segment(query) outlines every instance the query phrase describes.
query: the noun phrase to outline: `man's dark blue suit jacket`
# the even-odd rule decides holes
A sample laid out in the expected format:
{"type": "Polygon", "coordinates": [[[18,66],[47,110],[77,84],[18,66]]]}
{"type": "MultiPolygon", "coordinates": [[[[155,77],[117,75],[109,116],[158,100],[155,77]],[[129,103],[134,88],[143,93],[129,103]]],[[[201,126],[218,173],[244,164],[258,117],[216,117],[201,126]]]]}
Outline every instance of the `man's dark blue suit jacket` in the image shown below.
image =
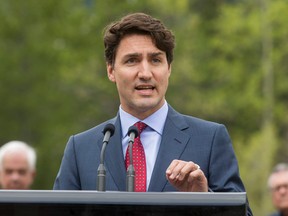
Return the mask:
{"type": "MultiPolygon", "coordinates": [[[[244,192],[245,189],[239,175],[238,163],[235,155],[229,135],[224,125],[203,120],[194,117],[183,115],[177,112],[170,105],[162,136],[162,139],[148,190],[153,192],[172,191],[177,191],[166,179],[165,173],[172,160],[177,159],[187,161],[192,161],[200,165],[201,169],[207,178],[210,189],[215,192],[244,192]]],[[[102,146],[103,136],[102,131],[107,123],[111,123],[115,125],[115,131],[106,148],[105,156],[106,178],[106,191],[126,191],[126,172],[122,147],[121,124],[119,114],[118,116],[82,133],[70,137],[65,150],[60,169],[54,184],[54,190],[96,190],[97,171],[100,161],[100,154],[102,146]]],[[[252,215],[249,206],[248,208],[248,215],[252,215]]]]}

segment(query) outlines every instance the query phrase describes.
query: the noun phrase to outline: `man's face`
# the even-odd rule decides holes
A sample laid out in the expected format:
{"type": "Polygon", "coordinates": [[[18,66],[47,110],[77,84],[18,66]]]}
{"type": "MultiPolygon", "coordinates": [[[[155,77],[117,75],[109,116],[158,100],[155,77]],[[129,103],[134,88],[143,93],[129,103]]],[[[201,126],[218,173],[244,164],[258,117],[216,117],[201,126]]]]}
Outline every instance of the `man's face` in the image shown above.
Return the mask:
{"type": "Polygon", "coordinates": [[[3,158],[2,170],[0,170],[0,182],[3,190],[4,189],[16,189],[14,190],[23,189],[29,189],[32,183],[33,183],[35,172],[30,170],[27,159],[26,154],[20,153],[22,152],[16,153],[10,153],[8,152],[3,158]]]}
{"type": "Polygon", "coordinates": [[[153,43],[151,37],[146,35],[132,34],[124,37],[121,41],[116,52],[114,67],[108,64],[107,67],[108,76],[111,81],[116,83],[120,99],[121,107],[127,112],[140,119],[143,119],[155,112],[165,103],[165,94],[167,90],[169,78],[171,71],[171,66],[167,64],[166,53],[158,49],[153,43]]]}
{"type": "Polygon", "coordinates": [[[272,201],[275,207],[276,208],[282,211],[288,211],[288,171],[281,171],[283,172],[276,173],[272,175],[270,180],[271,184],[270,184],[272,196],[272,201]]]}

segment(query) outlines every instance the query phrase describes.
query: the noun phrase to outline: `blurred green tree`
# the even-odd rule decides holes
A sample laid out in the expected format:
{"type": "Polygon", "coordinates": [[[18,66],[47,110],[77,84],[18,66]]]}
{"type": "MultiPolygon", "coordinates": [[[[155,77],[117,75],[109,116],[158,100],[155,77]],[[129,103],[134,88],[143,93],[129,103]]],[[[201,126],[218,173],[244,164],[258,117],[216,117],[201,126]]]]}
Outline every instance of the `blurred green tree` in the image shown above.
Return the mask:
{"type": "Polygon", "coordinates": [[[165,22],[173,31],[176,36],[176,48],[167,100],[178,110],[184,113],[225,124],[230,132],[239,161],[240,171],[247,189],[251,206],[255,215],[263,215],[272,209],[266,189],[266,179],[272,166],[278,162],[287,160],[288,122],[287,110],[288,106],[288,60],[288,29],[285,25],[288,21],[288,3],[280,0],[269,1],[265,0],[254,1],[244,0],[184,0],[178,1],[166,0],[152,1],[129,0],[121,1],[114,0],[98,1],[94,0],[76,1],[65,0],[59,1],[53,0],[40,2],[35,0],[11,1],[0,1],[0,97],[1,101],[0,112],[0,144],[16,139],[25,141],[36,147],[38,154],[37,176],[34,189],[51,189],[59,167],[64,149],[69,136],[89,128],[115,115],[119,106],[118,96],[114,85],[107,80],[104,60],[102,35],[105,25],[125,14],[138,11],[149,13],[165,22]]]}

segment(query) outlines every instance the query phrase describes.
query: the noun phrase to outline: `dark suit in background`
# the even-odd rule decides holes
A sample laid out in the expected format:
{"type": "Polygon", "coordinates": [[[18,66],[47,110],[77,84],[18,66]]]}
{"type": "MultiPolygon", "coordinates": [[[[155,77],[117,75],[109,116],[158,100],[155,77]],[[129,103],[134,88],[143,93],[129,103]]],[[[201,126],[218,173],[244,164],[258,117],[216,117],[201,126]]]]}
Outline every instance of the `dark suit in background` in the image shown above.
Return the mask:
{"type": "Polygon", "coordinates": [[[268,215],[271,216],[281,216],[283,215],[279,212],[275,212],[275,213],[268,215]]]}

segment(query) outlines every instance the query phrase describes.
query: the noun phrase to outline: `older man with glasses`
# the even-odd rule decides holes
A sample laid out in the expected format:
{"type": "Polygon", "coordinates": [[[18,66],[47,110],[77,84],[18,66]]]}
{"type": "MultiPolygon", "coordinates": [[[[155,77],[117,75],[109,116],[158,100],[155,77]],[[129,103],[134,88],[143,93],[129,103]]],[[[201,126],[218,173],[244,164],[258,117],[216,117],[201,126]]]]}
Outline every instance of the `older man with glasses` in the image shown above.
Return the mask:
{"type": "Polygon", "coordinates": [[[286,163],[279,163],[281,164],[277,164],[270,175],[268,179],[268,186],[271,192],[272,201],[274,206],[277,210],[278,211],[274,213],[269,216],[288,216],[288,164],[286,163]]]}

